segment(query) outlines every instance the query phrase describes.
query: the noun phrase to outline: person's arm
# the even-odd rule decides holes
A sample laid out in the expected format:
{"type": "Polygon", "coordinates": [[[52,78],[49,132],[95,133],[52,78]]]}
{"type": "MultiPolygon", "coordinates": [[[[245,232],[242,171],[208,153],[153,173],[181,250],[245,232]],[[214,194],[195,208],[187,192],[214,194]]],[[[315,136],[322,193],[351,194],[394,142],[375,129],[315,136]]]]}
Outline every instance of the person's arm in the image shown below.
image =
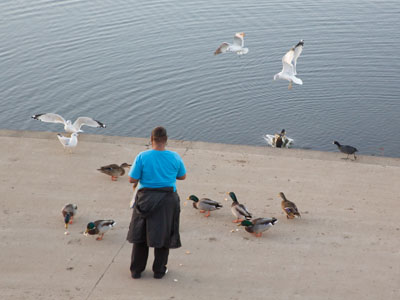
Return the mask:
{"type": "Polygon", "coordinates": [[[137,186],[139,182],[140,181],[131,177],[129,177],[129,182],[133,184],[133,188],[134,190],[137,186]]]}
{"type": "Polygon", "coordinates": [[[176,177],[177,180],[182,180],[186,179],[186,169],[182,159],[178,154],[179,162],[179,167],[176,177]]]}
{"type": "Polygon", "coordinates": [[[185,180],[186,178],[186,174],[182,176],[175,178],[178,180],[185,180]]]}
{"type": "Polygon", "coordinates": [[[140,180],[142,172],[142,165],[141,161],[140,154],[135,158],[135,160],[129,172],[129,182],[133,184],[133,191],[136,188],[140,180]],[[137,178],[139,179],[136,179],[137,178]]]}

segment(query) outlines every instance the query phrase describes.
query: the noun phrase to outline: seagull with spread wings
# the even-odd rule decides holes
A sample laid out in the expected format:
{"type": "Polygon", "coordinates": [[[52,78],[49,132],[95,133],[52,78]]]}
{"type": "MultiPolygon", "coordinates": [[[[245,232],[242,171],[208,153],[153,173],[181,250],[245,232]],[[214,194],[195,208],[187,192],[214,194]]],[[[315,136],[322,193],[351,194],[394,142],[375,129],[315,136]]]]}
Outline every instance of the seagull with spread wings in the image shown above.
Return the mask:
{"type": "Polygon", "coordinates": [[[245,34],[242,32],[240,32],[235,34],[234,39],[232,44],[225,42],[224,42],[218,47],[214,53],[214,55],[215,55],[228,52],[233,52],[239,55],[247,54],[249,50],[247,49],[249,48],[244,48],[244,38],[245,34]]]}
{"type": "Polygon", "coordinates": [[[296,69],[297,61],[298,58],[303,50],[304,42],[305,41],[301,40],[300,41],[297,45],[293,47],[284,55],[282,59],[282,63],[283,67],[281,72],[275,74],[274,79],[275,80],[279,79],[288,80],[289,84],[288,89],[292,89],[292,83],[298,84],[300,85],[304,84],[300,78],[296,77],[297,73],[296,69]]]}
{"type": "Polygon", "coordinates": [[[89,117],[78,117],[74,123],[73,124],[70,120],[66,120],[61,116],[57,114],[53,113],[46,113],[42,114],[37,114],[32,116],[33,119],[39,120],[44,122],[55,123],[59,123],[64,124],[64,130],[69,133],[76,133],[83,132],[80,128],[84,125],[92,127],[103,128],[107,127],[106,126],[106,125],[100,122],[89,117]]]}

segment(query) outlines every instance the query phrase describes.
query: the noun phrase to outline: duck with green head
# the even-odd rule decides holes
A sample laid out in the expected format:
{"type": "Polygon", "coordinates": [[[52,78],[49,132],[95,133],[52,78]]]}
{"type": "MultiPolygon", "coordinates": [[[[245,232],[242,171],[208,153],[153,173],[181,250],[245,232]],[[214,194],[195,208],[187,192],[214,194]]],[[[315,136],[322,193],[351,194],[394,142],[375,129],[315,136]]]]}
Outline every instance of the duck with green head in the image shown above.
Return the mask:
{"type": "Polygon", "coordinates": [[[87,226],[86,230],[84,234],[87,235],[94,235],[98,234],[99,236],[95,239],[98,240],[102,240],[105,233],[116,225],[116,222],[113,220],[96,220],[98,221],[91,222],[87,224],[87,226]]]}
{"type": "Polygon", "coordinates": [[[76,214],[77,209],[77,205],[73,204],[66,204],[62,209],[62,214],[64,218],[65,228],[68,229],[68,224],[72,224],[73,223],[73,219],[76,214]]]}
{"type": "Polygon", "coordinates": [[[126,163],[122,163],[121,165],[113,164],[108,165],[100,167],[101,168],[97,169],[99,171],[110,176],[112,181],[117,181],[117,179],[119,176],[123,176],[125,173],[125,169],[123,168],[127,168],[131,166],[130,164],[126,163]]]}
{"type": "Polygon", "coordinates": [[[193,207],[200,210],[201,213],[207,212],[205,216],[205,217],[209,217],[210,215],[210,211],[213,211],[223,207],[221,204],[213,200],[207,198],[203,198],[199,199],[197,196],[193,195],[190,195],[187,200],[191,200],[195,202],[193,202],[193,207]]]}
{"type": "Polygon", "coordinates": [[[294,219],[297,215],[297,217],[301,217],[301,216],[295,203],[292,202],[287,199],[283,192],[281,192],[277,195],[280,196],[282,199],[281,206],[284,212],[285,212],[288,219],[294,219]]]}
{"type": "Polygon", "coordinates": [[[241,222],[245,219],[248,220],[252,218],[252,216],[244,205],[239,203],[236,196],[234,192],[229,192],[228,194],[231,198],[233,202],[232,203],[231,208],[232,214],[237,218],[232,222],[237,223],[241,222]]]}
{"type": "Polygon", "coordinates": [[[245,230],[250,233],[255,235],[257,237],[261,237],[263,232],[267,230],[273,226],[277,223],[277,219],[275,218],[255,218],[257,219],[249,220],[245,220],[238,224],[238,226],[245,226],[245,230]]]}

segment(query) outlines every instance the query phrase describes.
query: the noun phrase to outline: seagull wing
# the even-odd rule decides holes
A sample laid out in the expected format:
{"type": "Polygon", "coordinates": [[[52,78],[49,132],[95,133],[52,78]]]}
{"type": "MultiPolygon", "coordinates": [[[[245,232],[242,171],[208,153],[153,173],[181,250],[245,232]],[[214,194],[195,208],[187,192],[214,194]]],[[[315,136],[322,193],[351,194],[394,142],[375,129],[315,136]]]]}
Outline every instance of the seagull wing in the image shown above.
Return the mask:
{"type": "Polygon", "coordinates": [[[282,73],[284,73],[289,76],[295,75],[294,74],[294,68],[292,64],[292,62],[294,55],[294,48],[293,48],[290,50],[283,56],[282,60],[283,70],[282,68],[282,73]]]}
{"type": "Polygon", "coordinates": [[[73,125],[78,131],[84,125],[86,125],[92,127],[101,127],[105,128],[106,126],[102,123],[89,117],[80,117],[76,119],[76,120],[73,124],[73,125]]]}
{"type": "Polygon", "coordinates": [[[282,63],[285,63],[291,65],[294,57],[294,48],[291,48],[282,58],[282,63]]]}
{"type": "Polygon", "coordinates": [[[223,43],[218,47],[214,53],[214,55],[217,55],[218,54],[227,52],[228,49],[230,45],[230,44],[225,42],[223,43]]]}
{"type": "Polygon", "coordinates": [[[41,114],[33,115],[32,118],[38,120],[45,122],[56,123],[66,124],[66,123],[65,119],[61,116],[57,114],[53,113],[43,113],[45,114],[41,114]]]}
{"type": "Polygon", "coordinates": [[[238,34],[235,34],[233,42],[233,45],[241,47],[245,46],[244,45],[244,40],[242,34],[236,33],[238,34]]]}
{"type": "Polygon", "coordinates": [[[70,141],[70,138],[64,136],[60,134],[57,135],[57,136],[60,142],[65,148],[66,145],[67,147],[70,141]]]}
{"type": "Polygon", "coordinates": [[[300,55],[302,52],[304,44],[304,42],[302,39],[294,48],[293,62],[294,68],[294,75],[298,74],[297,73],[296,68],[297,60],[300,55]]]}

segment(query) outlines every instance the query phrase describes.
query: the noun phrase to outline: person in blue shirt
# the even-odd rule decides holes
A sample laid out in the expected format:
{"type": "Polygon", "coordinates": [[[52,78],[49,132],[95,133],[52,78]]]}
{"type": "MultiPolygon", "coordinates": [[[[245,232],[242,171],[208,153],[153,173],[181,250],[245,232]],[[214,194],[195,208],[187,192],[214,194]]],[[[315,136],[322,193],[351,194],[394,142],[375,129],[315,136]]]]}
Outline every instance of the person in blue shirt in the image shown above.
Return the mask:
{"type": "Polygon", "coordinates": [[[168,272],[167,266],[169,251],[170,248],[177,248],[181,246],[179,231],[180,199],[177,193],[176,184],[176,180],[184,180],[186,177],[186,169],[182,159],[177,152],[166,150],[167,138],[168,140],[166,129],[162,127],[157,127],[152,130],[151,137],[151,141],[152,149],[142,152],[137,155],[129,173],[129,182],[133,184],[133,188],[137,190],[133,212],[128,234],[127,240],[133,244],[130,269],[132,277],[136,279],[140,278],[142,273],[145,269],[147,262],[149,247],[154,247],[154,259],[153,266],[154,278],[160,279],[168,272]]]}

